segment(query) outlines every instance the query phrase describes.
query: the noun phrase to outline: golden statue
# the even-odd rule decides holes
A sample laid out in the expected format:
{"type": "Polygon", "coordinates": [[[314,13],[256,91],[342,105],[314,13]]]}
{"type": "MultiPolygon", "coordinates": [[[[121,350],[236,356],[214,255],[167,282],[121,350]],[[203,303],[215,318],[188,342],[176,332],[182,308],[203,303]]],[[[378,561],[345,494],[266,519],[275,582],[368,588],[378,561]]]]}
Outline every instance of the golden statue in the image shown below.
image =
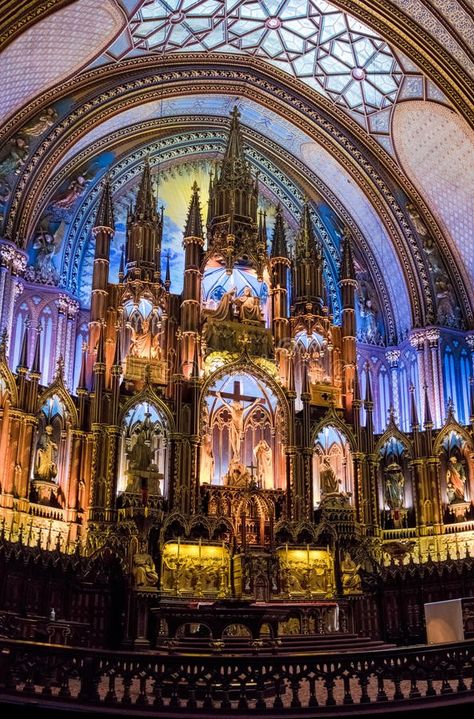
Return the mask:
{"type": "Polygon", "coordinates": [[[140,588],[156,587],[158,581],[158,577],[152,557],[146,553],[136,553],[133,558],[132,575],[134,586],[140,588]]]}
{"type": "Polygon", "coordinates": [[[341,567],[343,590],[343,594],[361,594],[362,592],[361,578],[358,571],[360,569],[360,565],[355,564],[348,552],[345,552],[343,561],[341,563],[341,567]]]}
{"type": "Polygon", "coordinates": [[[54,481],[57,475],[57,464],[56,466],[58,446],[53,439],[53,428],[49,423],[45,428],[44,432],[37,449],[36,463],[34,475],[36,479],[47,481],[54,481]]]}

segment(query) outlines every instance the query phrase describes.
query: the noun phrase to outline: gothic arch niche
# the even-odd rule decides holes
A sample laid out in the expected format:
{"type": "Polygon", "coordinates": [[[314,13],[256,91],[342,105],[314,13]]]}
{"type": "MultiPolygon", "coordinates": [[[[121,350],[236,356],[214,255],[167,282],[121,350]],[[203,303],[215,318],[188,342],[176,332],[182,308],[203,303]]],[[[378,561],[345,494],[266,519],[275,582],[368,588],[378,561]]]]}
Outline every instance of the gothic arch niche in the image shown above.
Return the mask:
{"type": "Polygon", "coordinates": [[[69,465],[70,445],[70,436],[68,431],[71,424],[71,418],[66,404],[58,394],[53,393],[43,401],[38,417],[38,422],[34,461],[32,466],[31,475],[30,502],[61,508],[65,503],[65,486],[67,482],[66,469],[69,465]]]}
{"type": "Polygon", "coordinates": [[[120,495],[135,495],[145,500],[166,496],[168,489],[169,439],[169,428],[165,417],[158,406],[150,400],[144,399],[127,408],[122,421],[121,430],[119,469],[117,490],[120,495]]]}
{"type": "Polygon", "coordinates": [[[332,491],[345,493],[350,497],[353,493],[353,468],[352,455],[349,440],[340,429],[332,425],[327,425],[315,436],[313,458],[313,503],[315,508],[320,505],[322,494],[330,492],[329,482],[330,478],[334,485],[332,491]],[[324,487],[325,483],[329,485],[324,487]]]}
{"type": "Polygon", "coordinates": [[[440,483],[441,495],[444,511],[444,522],[449,523],[470,519],[472,512],[472,492],[470,481],[473,474],[473,450],[472,445],[461,432],[451,428],[441,440],[440,463],[440,483]]]}
{"type": "Polygon", "coordinates": [[[408,467],[409,455],[408,449],[399,437],[390,436],[382,443],[378,449],[379,462],[378,467],[378,496],[381,518],[381,526],[385,529],[399,529],[415,525],[414,498],[412,484],[409,478],[409,471],[408,467]]]}
{"type": "Polygon", "coordinates": [[[306,362],[308,380],[311,385],[322,391],[326,388],[328,394],[332,393],[337,404],[339,404],[339,396],[341,384],[338,368],[334,367],[332,351],[332,336],[329,326],[325,328],[321,326],[318,331],[308,334],[306,330],[302,329],[295,334],[295,385],[298,397],[296,403],[296,410],[302,409],[301,394],[302,390],[304,365],[306,362]]]}
{"type": "Polygon", "coordinates": [[[208,385],[203,398],[201,417],[201,438],[200,483],[241,487],[252,486],[256,489],[284,489],[286,484],[284,446],[285,442],[284,411],[271,382],[256,374],[239,369],[217,377],[208,385]]]}

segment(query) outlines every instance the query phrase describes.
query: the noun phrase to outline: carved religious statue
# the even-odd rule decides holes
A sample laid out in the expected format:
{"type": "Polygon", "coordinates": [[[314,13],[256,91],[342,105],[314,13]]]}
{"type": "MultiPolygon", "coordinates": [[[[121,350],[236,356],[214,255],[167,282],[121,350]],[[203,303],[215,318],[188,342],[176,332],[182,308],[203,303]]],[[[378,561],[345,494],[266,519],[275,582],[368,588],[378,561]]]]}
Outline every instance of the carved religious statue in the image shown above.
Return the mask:
{"type": "Polygon", "coordinates": [[[158,581],[158,577],[152,557],[146,553],[138,553],[134,555],[133,560],[132,574],[134,586],[140,588],[156,587],[158,581]]]}
{"type": "Polygon", "coordinates": [[[153,457],[151,448],[147,439],[146,431],[143,427],[138,433],[134,442],[128,454],[131,469],[136,470],[141,470],[145,471],[150,469],[153,457]]]}
{"type": "Polygon", "coordinates": [[[219,302],[218,306],[214,309],[205,309],[203,313],[206,316],[210,319],[219,321],[232,320],[233,318],[233,311],[236,289],[233,288],[224,293],[219,302]]]}
{"type": "Polygon", "coordinates": [[[151,358],[159,358],[159,354],[158,335],[153,336],[152,333],[149,319],[142,319],[141,329],[137,329],[130,323],[127,325],[131,331],[131,337],[129,351],[129,355],[132,357],[151,358]]]}
{"type": "Polygon", "coordinates": [[[340,491],[340,487],[341,481],[337,479],[335,473],[330,464],[329,459],[325,456],[320,473],[321,497],[330,494],[338,494],[340,491]]]}
{"type": "Polygon", "coordinates": [[[258,442],[253,451],[257,470],[257,478],[258,484],[261,489],[273,489],[274,482],[273,479],[273,464],[272,451],[266,440],[263,439],[258,442]]]}
{"type": "Polygon", "coordinates": [[[58,448],[53,439],[53,427],[49,423],[46,427],[38,445],[34,475],[36,479],[47,481],[54,481],[57,475],[57,454],[58,448]]]}
{"type": "Polygon", "coordinates": [[[343,594],[358,594],[362,593],[361,578],[358,571],[360,567],[352,559],[350,555],[346,552],[341,563],[341,567],[343,590],[343,594]]]}
{"type": "Polygon", "coordinates": [[[399,510],[404,508],[404,491],[405,479],[400,466],[397,462],[392,462],[384,469],[385,479],[385,497],[386,503],[390,510],[399,510]]]}
{"type": "Polygon", "coordinates": [[[465,493],[466,475],[464,467],[462,463],[457,456],[453,455],[449,458],[446,476],[448,502],[451,504],[461,502],[465,502],[465,493]]]}
{"type": "Polygon", "coordinates": [[[255,322],[260,324],[262,321],[262,315],[259,298],[253,295],[250,286],[245,286],[242,296],[237,298],[234,303],[238,306],[239,318],[242,322],[255,322]]]}
{"type": "Polygon", "coordinates": [[[214,477],[215,463],[212,446],[212,435],[208,432],[202,437],[201,448],[201,455],[200,478],[201,483],[211,483],[214,477]]]}
{"type": "Polygon", "coordinates": [[[232,459],[236,461],[240,461],[241,448],[244,432],[244,413],[251,410],[256,405],[264,401],[259,398],[255,399],[247,408],[240,402],[237,400],[232,400],[232,402],[226,402],[223,398],[220,392],[217,392],[217,396],[228,409],[230,413],[231,417],[229,432],[232,455],[232,459]]]}

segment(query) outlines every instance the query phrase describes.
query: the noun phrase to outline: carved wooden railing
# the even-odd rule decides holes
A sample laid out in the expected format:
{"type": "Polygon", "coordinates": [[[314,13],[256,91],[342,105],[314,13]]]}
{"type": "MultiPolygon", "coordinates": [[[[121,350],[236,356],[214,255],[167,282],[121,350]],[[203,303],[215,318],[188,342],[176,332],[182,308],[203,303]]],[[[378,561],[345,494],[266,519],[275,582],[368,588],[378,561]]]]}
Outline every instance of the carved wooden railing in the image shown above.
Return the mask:
{"type": "Polygon", "coordinates": [[[374,709],[415,708],[425,706],[472,701],[474,693],[474,641],[441,646],[400,648],[350,654],[305,654],[289,656],[275,655],[249,648],[249,655],[236,657],[223,654],[187,657],[174,655],[96,650],[0,639],[0,701],[33,703],[50,708],[105,709],[131,712],[148,710],[162,717],[215,715],[219,713],[242,717],[250,714],[270,716],[322,716],[337,713],[365,714],[374,709]]]}

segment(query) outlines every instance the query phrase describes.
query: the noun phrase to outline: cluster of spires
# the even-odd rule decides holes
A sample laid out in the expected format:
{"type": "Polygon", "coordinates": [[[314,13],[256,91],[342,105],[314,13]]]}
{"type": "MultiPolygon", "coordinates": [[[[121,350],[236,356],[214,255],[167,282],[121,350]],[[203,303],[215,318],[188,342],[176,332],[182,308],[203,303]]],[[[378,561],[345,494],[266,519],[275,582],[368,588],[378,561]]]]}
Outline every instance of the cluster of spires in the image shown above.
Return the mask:
{"type": "MultiPolygon", "coordinates": [[[[231,124],[228,142],[220,169],[211,174],[210,185],[209,211],[207,224],[209,245],[213,222],[220,220],[218,195],[224,193],[227,199],[228,233],[233,234],[235,219],[244,205],[247,210],[250,220],[254,220],[258,227],[256,243],[266,255],[267,249],[266,212],[257,211],[258,195],[258,177],[254,180],[244,155],[238,111],[235,107],[231,116],[231,124]],[[240,199],[236,202],[237,193],[240,199]],[[255,217],[250,216],[254,211],[255,217]]],[[[163,229],[163,206],[158,213],[153,189],[150,164],[147,156],[134,207],[130,207],[127,213],[127,229],[135,222],[152,225],[157,231],[154,262],[156,273],[160,274],[162,233],[163,229]]],[[[295,250],[295,262],[305,261],[317,267],[322,268],[322,247],[314,231],[308,199],[304,199],[299,230],[297,234],[295,250]]],[[[94,229],[95,233],[101,228],[113,233],[115,229],[114,213],[110,178],[107,174],[99,203],[94,229]]],[[[203,238],[204,234],[198,184],[194,182],[183,236],[203,238]]],[[[270,256],[289,259],[289,254],[282,206],[277,204],[270,256]]],[[[341,278],[355,280],[353,256],[348,234],[345,233],[342,244],[341,278]]],[[[133,253],[129,247],[128,242],[122,251],[118,278],[122,281],[132,261],[133,253]]],[[[166,261],[165,287],[171,286],[169,254],[166,261]]]]}

